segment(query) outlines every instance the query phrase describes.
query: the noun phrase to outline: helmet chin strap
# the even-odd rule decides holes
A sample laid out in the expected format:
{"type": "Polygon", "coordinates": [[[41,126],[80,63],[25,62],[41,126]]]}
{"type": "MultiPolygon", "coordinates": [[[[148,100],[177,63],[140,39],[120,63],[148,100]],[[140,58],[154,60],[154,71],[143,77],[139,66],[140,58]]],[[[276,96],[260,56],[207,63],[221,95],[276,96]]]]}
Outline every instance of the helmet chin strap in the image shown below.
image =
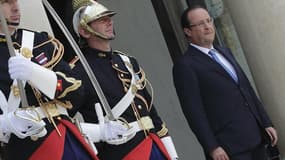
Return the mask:
{"type": "Polygon", "coordinates": [[[111,37],[107,37],[107,36],[95,31],[87,24],[83,21],[80,22],[80,23],[83,28],[84,28],[90,33],[94,36],[96,36],[102,39],[107,40],[113,40],[114,38],[115,37],[109,38],[111,37]]]}
{"type": "Polygon", "coordinates": [[[8,26],[12,26],[16,28],[17,27],[18,27],[20,23],[18,22],[11,22],[7,20],[9,19],[6,19],[6,22],[8,26]]]}
{"type": "Polygon", "coordinates": [[[97,32],[93,31],[94,32],[89,32],[94,36],[96,36],[102,39],[107,40],[114,40],[114,37],[107,37],[102,34],[101,34],[97,32]]]}
{"type": "Polygon", "coordinates": [[[7,21],[7,25],[11,26],[18,27],[20,23],[19,22],[15,23],[16,22],[11,22],[7,21]]]}
{"type": "Polygon", "coordinates": [[[109,38],[111,37],[107,37],[107,36],[95,31],[88,25],[85,27],[88,32],[89,32],[94,36],[96,36],[102,39],[107,40],[113,40],[114,38],[115,37],[109,38]]]}

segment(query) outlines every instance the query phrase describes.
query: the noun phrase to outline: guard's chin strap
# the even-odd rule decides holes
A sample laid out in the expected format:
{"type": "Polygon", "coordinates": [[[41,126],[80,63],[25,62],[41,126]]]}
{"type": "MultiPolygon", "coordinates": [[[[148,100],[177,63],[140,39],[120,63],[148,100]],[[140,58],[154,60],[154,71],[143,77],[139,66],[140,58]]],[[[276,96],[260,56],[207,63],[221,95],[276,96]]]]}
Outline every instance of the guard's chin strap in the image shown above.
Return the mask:
{"type": "Polygon", "coordinates": [[[113,37],[111,38],[104,35],[93,30],[89,25],[85,23],[81,23],[82,27],[84,28],[94,36],[96,36],[105,40],[112,40],[115,38],[113,37]]]}
{"type": "Polygon", "coordinates": [[[114,40],[114,37],[107,37],[102,34],[99,33],[94,31],[95,32],[89,32],[94,36],[96,36],[102,39],[107,40],[114,40]]]}
{"type": "Polygon", "coordinates": [[[20,23],[18,21],[17,23],[13,22],[8,22],[7,20],[7,25],[14,26],[15,27],[19,26],[20,23]]]}
{"type": "Polygon", "coordinates": [[[20,23],[18,22],[9,22],[7,18],[6,21],[7,25],[11,26],[18,27],[20,23]]]}
{"type": "Polygon", "coordinates": [[[104,35],[100,33],[95,31],[94,31],[88,24],[86,28],[88,32],[89,32],[94,36],[96,36],[105,40],[113,40],[114,38],[115,37],[111,37],[111,38],[104,35]]]}

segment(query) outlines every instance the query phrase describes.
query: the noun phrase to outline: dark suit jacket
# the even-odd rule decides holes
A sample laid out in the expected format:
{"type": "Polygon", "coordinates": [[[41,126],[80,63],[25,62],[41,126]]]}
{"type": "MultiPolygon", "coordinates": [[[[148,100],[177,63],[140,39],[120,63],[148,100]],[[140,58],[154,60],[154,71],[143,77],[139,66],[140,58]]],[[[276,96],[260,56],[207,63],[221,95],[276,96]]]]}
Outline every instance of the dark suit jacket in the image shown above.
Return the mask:
{"type": "Polygon", "coordinates": [[[237,74],[239,80],[237,84],[223,68],[216,62],[213,59],[194,47],[190,45],[185,54],[176,61],[173,68],[173,76],[176,89],[184,114],[192,130],[207,154],[218,146],[222,146],[229,155],[248,150],[255,147],[260,144],[263,136],[264,128],[271,126],[272,124],[269,118],[251,86],[246,76],[234,58],[229,49],[215,47],[231,64],[234,68],[237,74]]]}

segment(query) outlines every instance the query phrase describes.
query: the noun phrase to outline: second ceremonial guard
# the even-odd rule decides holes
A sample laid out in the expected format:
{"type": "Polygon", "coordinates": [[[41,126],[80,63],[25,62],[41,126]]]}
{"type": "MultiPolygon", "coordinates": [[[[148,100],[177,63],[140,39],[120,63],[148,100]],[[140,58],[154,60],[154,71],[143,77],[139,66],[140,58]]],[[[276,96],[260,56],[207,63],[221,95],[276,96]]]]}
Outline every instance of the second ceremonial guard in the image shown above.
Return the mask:
{"type": "Polygon", "coordinates": [[[103,114],[98,104],[95,111],[94,104],[100,102],[97,94],[93,88],[90,81],[81,64],[76,64],[74,71],[78,73],[82,73],[82,81],[85,87],[85,103],[79,108],[86,122],[81,124],[83,132],[87,134],[96,145],[98,151],[98,155],[101,160],[130,160],[134,159],[145,160],[153,160],[178,159],[174,145],[164,122],[162,121],[153,105],[153,98],[146,89],[147,82],[145,73],[139,65],[135,58],[118,51],[114,51],[111,47],[111,40],[115,39],[112,16],[116,14],[97,2],[90,0],[85,1],[73,1],[74,11],[73,21],[74,29],[81,41],[86,43],[81,47],[84,54],[95,75],[112,110],[112,113],[117,120],[107,120],[103,116],[103,114]]]}

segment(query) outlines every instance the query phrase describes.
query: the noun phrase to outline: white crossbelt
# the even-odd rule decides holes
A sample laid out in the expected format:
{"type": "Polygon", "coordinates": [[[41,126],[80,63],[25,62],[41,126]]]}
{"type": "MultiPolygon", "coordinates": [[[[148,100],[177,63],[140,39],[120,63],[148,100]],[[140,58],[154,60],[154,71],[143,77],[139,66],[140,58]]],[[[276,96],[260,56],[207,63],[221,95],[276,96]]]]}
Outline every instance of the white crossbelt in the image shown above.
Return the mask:
{"type": "MultiPolygon", "coordinates": [[[[27,31],[23,30],[22,43],[22,48],[25,48],[23,47],[30,49],[32,52],[33,48],[34,38],[34,33],[32,32],[27,31]]],[[[14,111],[15,110],[19,107],[20,101],[20,97],[16,97],[13,92],[13,89],[11,89],[8,100],[8,112],[14,111]]],[[[17,86],[17,82],[15,79],[13,82],[13,86],[17,86]]],[[[23,82],[23,86],[25,87],[26,81],[21,81],[23,82]]],[[[17,55],[17,52],[16,53],[17,55]]]]}
{"type": "Polygon", "coordinates": [[[152,120],[149,116],[144,116],[146,117],[141,117],[141,119],[140,120],[129,123],[130,127],[131,125],[132,130],[135,130],[137,132],[144,130],[149,130],[154,128],[154,126],[152,120]]]}
{"type": "Polygon", "coordinates": [[[5,114],[8,112],[8,105],[7,100],[5,96],[1,90],[0,88],[0,107],[4,115],[5,114]]]}
{"type": "MultiPolygon", "coordinates": [[[[131,66],[125,65],[129,72],[130,72],[131,76],[131,80],[130,87],[127,92],[121,100],[112,108],[112,112],[115,118],[118,119],[124,112],[129,106],[133,100],[135,96],[136,92],[134,92],[133,87],[137,87],[135,85],[136,80],[135,78],[135,74],[132,68],[129,67],[131,66]]],[[[132,64],[131,63],[128,57],[123,55],[120,55],[121,59],[126,63],[132,64]]]]}

